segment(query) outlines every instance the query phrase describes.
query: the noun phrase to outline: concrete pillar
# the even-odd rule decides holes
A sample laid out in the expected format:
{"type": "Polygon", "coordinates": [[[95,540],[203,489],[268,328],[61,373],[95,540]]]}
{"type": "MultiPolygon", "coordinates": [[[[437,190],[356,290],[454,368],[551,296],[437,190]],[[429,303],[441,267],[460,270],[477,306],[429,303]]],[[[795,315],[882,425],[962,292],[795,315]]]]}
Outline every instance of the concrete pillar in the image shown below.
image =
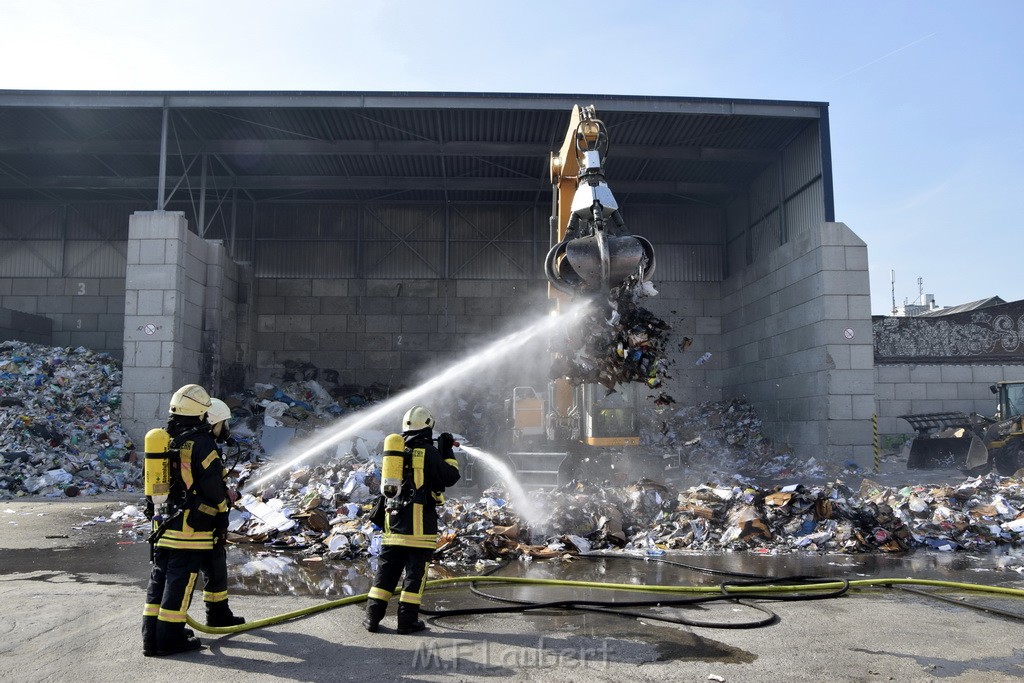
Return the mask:
{"type": "Polygon", "coordinates": [[[870,465],[873,455],[871,417],[876,407],[866,244],[842,223],[824,223],[729,277],[723,284],[723,343],[730,362],[723,382],[726,395],[746,396],[763,418],[766,432],[778,441],[791,444],[800,456],[855,461],[861,465],[870,465]]]}
{"type": "Polygon", "coordinates": [[[223,289],[223,248],[219,242],[208,242],[189,232],[183,212],[136,212],[130,217],[125,288],[125,306],[122,426],[139,445],[147,430],[166,422],[169,398],[177,388],[187,383],[200,383],[215,395],[219,378],[219,346],[223,289]]]}

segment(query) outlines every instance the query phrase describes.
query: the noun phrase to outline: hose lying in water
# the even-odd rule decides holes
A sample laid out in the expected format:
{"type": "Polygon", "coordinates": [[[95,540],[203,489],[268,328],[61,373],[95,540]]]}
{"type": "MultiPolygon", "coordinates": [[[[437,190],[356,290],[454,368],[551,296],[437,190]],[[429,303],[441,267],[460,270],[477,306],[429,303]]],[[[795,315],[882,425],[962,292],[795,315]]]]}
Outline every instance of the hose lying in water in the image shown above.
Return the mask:
{"type": "MultiPolygon", "coordinates": [[[[555,579],[479,575],[445,578],[429,581],[427,585],[432,588],[454,586],[467,583],[473,585],[486,583],[638,592],[667,596],[691,595],[697,598],[672,598],[648,601],[616,602],[565,600],[542,603],[517,604],[513,607],[486,607],[457,610],[421,611],[436,618],[478,614],[495,614],[542,609],[593,609],[607,611],[623,607],[688,605],[710,600],[731,600],[764,612],[770,612],[752,604],[751,600],[802,600],[839,597],[851,589],[865,589],[882,587],[923,586],[1024,599],[1024,589],[950,581],[904,578],[886,578],[853,580],[837,579],[808,579],[804,577],[777,578],[746,582],[728,582],[715,586],[646,585],[555,579]]],[[[278,624],[347,605],[361,603],[367,599],[367,594],[358,594],[230,627],[211,627],[187,617],[187,624],[198,631],[209,634],[234,634],[278,624]]],[[[775,623],[779,619],[773,614],[768,618],[738,625],[730,624],[691,622],[668,618],[663,620],[697,626],[725,628],[748,628],[775,623]]],[[[656,615],[630,613],[648,619],[658,619],[656,615]]]]}

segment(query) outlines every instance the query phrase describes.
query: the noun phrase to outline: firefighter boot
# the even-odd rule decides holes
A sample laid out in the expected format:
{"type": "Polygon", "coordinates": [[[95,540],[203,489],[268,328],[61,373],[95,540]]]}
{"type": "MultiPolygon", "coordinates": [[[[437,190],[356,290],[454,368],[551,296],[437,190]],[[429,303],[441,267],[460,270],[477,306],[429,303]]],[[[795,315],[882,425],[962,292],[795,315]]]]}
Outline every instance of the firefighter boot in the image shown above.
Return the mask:
{"type": "Polygon", "coordinates": [[[386,613],[388,602],[380,599],[371,598],[367,600],[365,616],[363,621],[363,625],[366,630],[370,632],[377,632],[380,622],[386,613]]]}
{"type": "Polygon", "coordinates": [[[142,628],[143,646],[143,655],[146,657],[155,656],[156,652],[156,640],[157,616],[144,616],[142,628]]]}
{"type": "Polygon", "coordinates": [[[418,619],[419,606],[411,603],[400,602],[399,605],[397,619],[397,634],[410,634],[427,629],[426,623],[418,619]]]}
{"type": "Polygon", "coordinates": [[[203,649],[200,639],[187,635],[183,623],[172,623],[158,620],[157,623],[155,643],[156,647],[151,656],[168,656],[203,649]]]}
{"type": "Polygon", "coordinates": [[[231,610],[227,600],[218,602],[206,602],[206,625],[213,627],[230,627],[245,624],[245,619],[234,615],[231,610]]]}

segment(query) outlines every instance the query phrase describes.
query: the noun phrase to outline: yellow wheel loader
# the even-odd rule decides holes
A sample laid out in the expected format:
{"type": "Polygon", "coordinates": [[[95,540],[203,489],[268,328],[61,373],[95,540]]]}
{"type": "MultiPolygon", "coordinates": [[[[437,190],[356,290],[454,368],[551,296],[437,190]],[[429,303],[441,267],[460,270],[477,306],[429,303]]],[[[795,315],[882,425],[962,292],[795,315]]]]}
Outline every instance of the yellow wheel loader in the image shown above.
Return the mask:
{"type": "Polygon", "coordinates": [[[950,412],[929,413],[898,416],[910,424],[917,433],[911,444],[907,465],[908,469],[956,468],[972,476],[989,473],[993,468],[1002,476],[1011,476],[1024,466],[1024,426],[1022,422],[1024,411],[1024,381],[1002,381],[992,385],[990,389],[998,398],[996,416],[990,418],[976,413],[950,412]]]}

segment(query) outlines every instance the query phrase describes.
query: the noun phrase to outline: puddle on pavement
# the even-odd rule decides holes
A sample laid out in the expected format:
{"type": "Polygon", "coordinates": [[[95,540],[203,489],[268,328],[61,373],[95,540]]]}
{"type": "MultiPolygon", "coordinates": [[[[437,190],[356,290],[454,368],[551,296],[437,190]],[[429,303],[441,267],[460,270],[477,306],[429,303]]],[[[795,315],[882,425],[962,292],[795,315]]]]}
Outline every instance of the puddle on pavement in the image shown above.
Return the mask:
{"type": "MultiPolygon", "coordinates": [[[[902,577],[997,584],[1019,582],[1020,574],[1007,568],[1021,565],[1024,548],[1004,548],[992,551],[947,553],[925,550],[883,555],[814,555],[808,554],[764,555],[743,552],[714,554],[669,553],[658,561],[654,558],[625,559],[614,554],[565,562],[553,561],[513,562],[501,570],[501,575],[564,579],[589,582],[645,584],[671,584],[709,586],[745,578],[720,574],[724,572],[779,577],[804,576],[857,579],[891,577],[902,577]]],[[[348,561],[309,560],[297,553],[262,550],[258,547],[232,546],[228,554],[232,592],[243,594],[284,594],[317,596],[331,599],[366,592],[377,563],[373,558],[348,561]]],[[[553,592],[561,589],[527,586],[519,586],[515,597],[529,600],[552,599],[553,592]]],[[[479,573],[470,567],[444,575],[463,575],[479,573]]],[[[590,593],[607,595],[608,591],[584,591],[590,593]]]]}
{"type": "Polygon", "coordinates": [[[853,651],[874,655],[907,659],[913,659],[923,670],[936,679],[949,678],[982,673],[1003,674],[1016,672],[1018,676],[1024,677],[1024,649],[1014,649],[1012,653],[1006,657],[981,658],[969,659],[963,661],[950,659],[901,654],[888,651],[882,651],[859,648],[852,648],[853,651]]]}
{"type": "Polygon", "coordinates": [[[106,585],[122,584],[126,581],[111,581],[108,577],[121,576],[138,585],[145,586],[150,570],[148,546],[140,544],[114,545],[100,545],[70,548],[16,549],[4,551],[4,560],[0,565],[0,574],[44,572],[38,576],[39,580],[48,580],[62,573],[70,575],[78,582],[106,585]]]}

